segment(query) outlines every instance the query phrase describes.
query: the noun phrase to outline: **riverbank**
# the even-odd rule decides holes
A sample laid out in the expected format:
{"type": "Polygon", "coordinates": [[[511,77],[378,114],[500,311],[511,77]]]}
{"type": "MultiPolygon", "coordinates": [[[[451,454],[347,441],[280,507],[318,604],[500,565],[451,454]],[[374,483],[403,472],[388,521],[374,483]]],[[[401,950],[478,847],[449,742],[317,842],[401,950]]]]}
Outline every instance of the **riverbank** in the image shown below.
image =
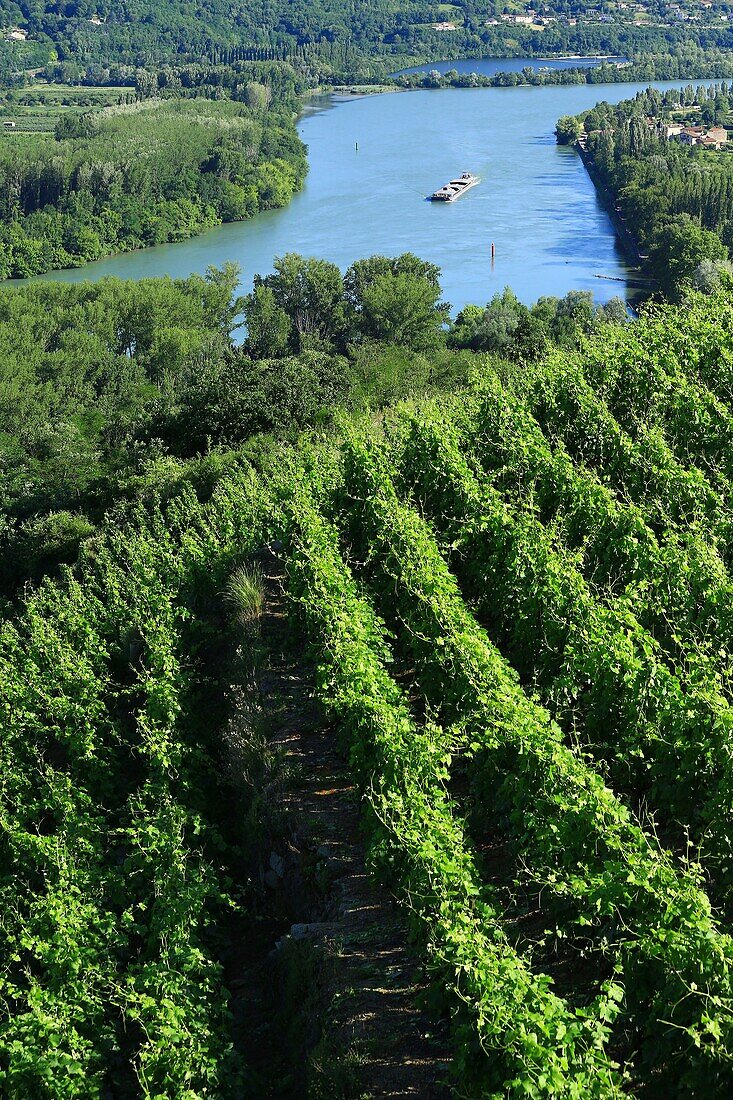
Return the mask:
{"type": "MultiPolygon", "coordinates": [[[[215,231],[215,225],[228,226],[252,219],[263,226],[264,211],[285,207],[298,192],[301,180],[294,181],[294,187],[287,187],[287,194],[273,195],[273,174],[260,172],[255,181],[257,193],[262,196],[261,209],[256,212],[246,206],[250,200],[242,192],[246,185],[232,184],[225,171],[220,179],[215,170],[208,182],[226,192],[224,204],[227,208],[215,219],[209,216],[196,219],[177,214],[173,205],[169,205],[160,227],[166,231],[155,235],[127,234],[123,240],[108,241],[103,223],[97,226],[99,219],[95,213],[92,221],[81,219],[82,223],[79,227],[78,252],[73,256],[60,250],[49,256],[55,234],[46,231],[44,241],[40,244],[35,243],[16,251],[11,240],[11,252],[0,249],[0,275],[26,277],[31,277],[37,274],[81,269],[83,278],[91,268],[116,271],[117,267],[112,261],[124,254],[140,255],[170,244],[176,247],[186,240],[202,240],[215,231]],[[2,261],[9,256],[12,261],[3,271],[2,261]]],[[[288,116],[287,129],[294,123],[299,126],[311,112],[313,100],[320,100],[313,109],[321,111],[341,102],[380,98],[395,98],[385,93],[403,90],[418,90],[423,87],[432,93],[439,87],[451,87],[452,93],[465,88],[480,88],[482,84],[458,75],[458,79],[449,81],[443,77],[437,84],[428,74],[423,73],[420,84],[406,84],[397,81],[330,85],[317,90],[310,87],[308,98],[302,100],[302,109],[298,115],[288,116]]],[[[485,82],[485,88],[502,88],[502,96],[513,89],[523,89],[537,85],[539,95],[544,95],[540,88],[550,89],[555,82],[545,80],[545,74],[535,70],[528,80],[528,71],[534,65],[552,63],[558,66],[565,65],[565,70],[553,70],[554,74],[564,78],[565,72],[577,72],[572,67],[578,60],[593,61],[593,56],[568,58],[564,61],[557,59],[472,59],[464,64],[473,68],[488,63],[500,67],[515,65],[515,72],[506,79],[499,74],[485,82]]],[[[460,163],[465,155],[456,149],[456,156],[440,166],[436,178],[425,178],[415,182],[414,191],[422,196],[431,192],[444,178],[473,165],[460,163]]],[[[585,77],[555,86],[559,88],[566,87],[569,94],[575,88],[584,88],[594,100],[609,97],[608,91],[602,92],[594,79],[592,86],[588,85],[585,77]]],[[[3,234],[14,239],[18,235],[15,226],[19,223],[10,217],[4,226],[0,225],[0,246],[3,234]]],[[[160,100],[161,109],[169,111],[176,100],[160,100]]],[[[285,252],[298,246],[295,239],[285,244],[285,252]]],[[[201,208],[208,216],[211,211],[211,203],[204,203],[201,208]]],[[[356,134],[348,147],[355,149],[360,140],[356,134]]],[[[125,188],[125,195],[137,196],[136,188],[125,188]]],[[[358,192],[362,182],[357,180],[349,185],[358,192]]],[[[373,250],[367,240],[362,251],[366,254],[373,250]]],[[[286,141],[284,148],[286,157],[293,151],[286,141]]],[[[189,101],[200,106],[209,100],[197,99],[189,101]]],[[[50,208],[54,203],[47,203],[45,216],[51,217],[50,208]]],[[[524,111],[532,116],[535,108],[525,106],[524,111]]],[[[424,150],[419,150],[418,158],[424,160],[424,150]]],[[[411,247],[410,242],[405,240],[404,247],[411,247]]],[[[379,180],[376,188],[381,189],[383,185],[379,180]]],[[[303,149],[304,164],[308,163],[303,149]]],[[[431,140],[441,140],[436,134],[431,140]]],[[[582,72],[593,73],[593,68],[582,72]]],[[[269,267],[274,249],[268,260],[269,267]]],[[[410,125],[409,112],[406,125],[410,125]]],[[[129,203],[138,201],[130,197],[129,203]]],[[[357,256],[351,255],[349,263],[357,256]]],[[[400,239],[399,229],[396,240],[400,239]]],[[[445,124],[451,125],[449,118],[445,124]]]]}
{"type": "Polygon", "coordinates": [[[396,71],[390,75],[401,87],[441,88],[446,87],[470,88],[513,87],[519,84],[545,85],[589,84],[593,85],[643,82],[647,84],[662,80],[705,81],[733,78],[733,51],[700,51],[695,58],[672,53],[644,56],[630,59],[621,55],[570,55],[550,57],[458,59],[430,62],[396,71]]]}
{"type": "Polygon", "coordinates": [[[330,94],[344,96],[351,96],[355,97],[381,94],[392,93],[404,90],[393,84],[378,84],[374,85],[354,84],[353,85],[345,84],[346,85],[324,86],[319,90],[319,94],[330,94]]]}
{"type": "Polygon", "coordinates": [[[324,95],[330,94],[353,97],[424,88],[470,88],[543,86],[547,84],[578,83],[572,74],[585,73],[595,67],[612,62],[618,69],[628,64],[626,59],[609,55],[565,55],[567,56],[532,58],[485,58],[429,62],[394,72],[374,83],[348,83],[323,86],[303,94],[306,100],[315,94],[324,95]],[[552,78],[552,73],[568,72],[568,79],[552,78]],[[532,80],[527,79],[527,70],[532,70],[535,75],[532,80]],[[576,67],[575,62],[586,63],[576,67]]]}
{"type": "Polygon", "coordinates": [[[586,146],[584,134],[573,147],[578,153],[595,188],[597,196],[609,215],[620,243],[631,264],[640,271],[648,257],[641,253],[638,243],[629,228],[613,196],[601,179],[586,146]]]}
{"type": "Polygon", "coordinates": [[[574,141],[602,200],[614,210],[614,224],[623,226],[629,236],[620,231],[624,243],[634,241],[642,268],[657,280],[664,297],[678,299],[690,284],[711,290],[729,268],[732,254],[729,230],[733,216],[733,160],[730,143],[733,132],[733,112],[730,105],[731,85],[718,83],[711,88],[678,89],[661,97],[656,89],[646,89],[612,107],[600,101],[592,111],[558,120],[556,132],[559,141],[574,141]]]}
{"type": "Polygon", "coordinates": [[[487,76],[494,76],[527,68],[540,69],[545,67],[562,66],[569,67],[576,63],[583,63],[588,67],[610,61],[624,62],[629,59],[621,55],[581,54],[550,55],[546,54],[541,56],[513,57],[486,56],[466,58],[443,58],[425,61],[396,70],[389,74],[390,79],[419,74],[438,72],[443,75],[450,71],[455,71],[460,74],[471,73],[487,76]]]}

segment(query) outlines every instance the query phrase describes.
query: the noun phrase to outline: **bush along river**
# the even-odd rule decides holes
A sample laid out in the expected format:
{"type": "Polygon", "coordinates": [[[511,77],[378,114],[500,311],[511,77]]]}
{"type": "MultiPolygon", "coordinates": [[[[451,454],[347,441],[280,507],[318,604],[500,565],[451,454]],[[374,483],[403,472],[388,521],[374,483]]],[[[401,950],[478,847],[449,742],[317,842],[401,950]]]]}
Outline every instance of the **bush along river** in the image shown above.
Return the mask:
{"type": "MultiPolygon", "coordinates": [[[[345,268],[355,260],[378,252],[391,256],[408,250],[441,266],[445,298],[455,311],[468,303],[482,304],[508,284],[526,304],[543,295],[563,295],[570,289],[591,290],[599,303],[617,295],[633,299],[636,281],[617,242],[614,228],[576,151],[555,145],[554,126],[559,116],[576,114],[604,99],[612,103],[631,97],[643,84],[615,84],[471,89],[424,90],[359,97],[326,97],[310,102],[297,126],[309,149],[310,170],[304,189],[285,210],[266,212],[246,222],[228,224],[185,242],[119,256],[42,278],[76,281],[110,275],[132,279],[166,275],[181,277],[232,261],[241,266],[243,291],[251,289],[253,275],[269,273],[275,256],[293,251],[330,260],[345,268]],[[479,175],[482,182],[454,204],[425,202],[428,194],[465,170],[479,175]]],[[[660,89],[685,82],[656,82],[660,89]]]]}

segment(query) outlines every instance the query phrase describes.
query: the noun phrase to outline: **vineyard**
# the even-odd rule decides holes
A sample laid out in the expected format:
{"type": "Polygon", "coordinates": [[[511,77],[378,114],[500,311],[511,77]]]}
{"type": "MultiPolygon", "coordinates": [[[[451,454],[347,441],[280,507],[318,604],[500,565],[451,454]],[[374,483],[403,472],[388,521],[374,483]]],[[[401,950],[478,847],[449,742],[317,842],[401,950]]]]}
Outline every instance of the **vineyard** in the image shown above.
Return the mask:
{"type": "Polygon", "coordinates": [[[476,358],[476,380],[468,390],[402,403],[378,417],[341,417],[333,430],[279,451],[276,465],[227,472],[204,503],[186,486],[165,502],[112,515],[73,568],[27,592],[0,632],[2,760],[0,1091],[10,1098],[276,1096],[236,1024],[223,928],[261,905],[244,881],[259,858],[225,805],[234,795],[221,766],[228,702],[219,696],[227,654],[253,647],[265,667],[272,641],[257,602],[281,600],[291,643],[312,660],[312,695],[334,734],[362,803],[362,835],[373,875],[397,900],[429,986],[431,1010],[446,1026],[453,1094],[462,1097],[729,1097],[733,1091],[733,517],[729,501],[733,474],[733,313],[698,303],[685,315],[670,309],[589,337],[579,352],[556,351],[530,367],[476,358]],[[263,584],[242,615],[242,590],[263,584]],[[262,561],[279,563],[262,581],[262,561]]]}

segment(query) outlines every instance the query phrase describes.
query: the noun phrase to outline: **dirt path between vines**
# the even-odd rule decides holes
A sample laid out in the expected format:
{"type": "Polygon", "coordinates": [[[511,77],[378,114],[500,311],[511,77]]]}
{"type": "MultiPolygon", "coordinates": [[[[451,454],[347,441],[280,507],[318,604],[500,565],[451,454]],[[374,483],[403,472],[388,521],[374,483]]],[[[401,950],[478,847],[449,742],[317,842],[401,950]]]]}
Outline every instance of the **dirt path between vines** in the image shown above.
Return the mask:
{"type": "MultiPolygon", "coordinates": [[[[259,674],[258,690],[268,721],[268,748],[282,755],[286,770],[294,777],[280,792],[287,823],[286,836],[273,840],[262,867],[266,890],[283,898],[282,911],[295,918],[278,942],[277,954],[282,956],[295,943],[310,943],[323,960],[320,1019],[310,1041],[322,1035],[310,1058],[320,1085],[312,1095],[439,1100],[450,1097],[446,1024],[429,1018],[418,1006],[427,986],[418,958],[409,943],[404,915],[386,890],[375,884],[368,875],[360,823],[360,803],[346,764],[337,747],[337,733],[327,722],[314,695],[313,670],[288,628],[283,564],[274,553],[260,557],[267,594],[260,634],[269,656],[259,674]],[[322,1065],[333,1057],[342,1064],[322,1065]]],[[[272,977],[272,957],[242,983],[254,1012],[272,977]]],[[[293,1095],[310,1095],[303,1082],[294,1082],[293,1095]]],[[[272,1047],[272,1034],[261,1049],[272,1047]]]]}
{"type": "Polygon", "coordinates": [[[369,877],[360,825],[360,800],[338,746],[338,732],[330,726],[315,697],[314,670],[288,624],[283,563],[270,551],[259,558],[267,593],[259,630],[265,657],[260,664],[256,686],[265,720],[267,751],[281,757],[281,768],[290,777],[276,793],[276,817],[281,829],[267,838],[260,865],[262,887],[280,921],[264,926],[262,939],[243,946],[233,1002],[249,1063],[267,1075],[267,1066],[293,1061],[293,1052],[282,1051],[295,1034],[303,1047],[294,1073],[284,1075],[268,1096],[295,1098],[412,1098],[444,1100],[452,1096],[449,1082],[448,1026],[431,1018],[419,1006],[428,987],[419,959],[408,941],[405,917],[388,892],[369,877]]]}

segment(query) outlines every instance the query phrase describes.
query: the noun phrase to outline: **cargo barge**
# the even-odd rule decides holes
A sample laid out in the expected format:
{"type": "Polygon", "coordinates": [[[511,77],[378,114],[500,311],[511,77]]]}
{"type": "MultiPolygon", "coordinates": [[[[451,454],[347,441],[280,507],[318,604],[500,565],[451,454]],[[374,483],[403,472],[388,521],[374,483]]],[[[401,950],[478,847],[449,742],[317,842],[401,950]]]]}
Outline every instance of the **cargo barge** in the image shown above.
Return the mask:
{"type": "Polygon", "coordinates": [[[464,172],[461,176],[450,181],[445,185],[428,196],[430,201],[441,202],[453,202],[467,191],[480,182],[479,177],[475,176],[468,172],[464,172]]]}

